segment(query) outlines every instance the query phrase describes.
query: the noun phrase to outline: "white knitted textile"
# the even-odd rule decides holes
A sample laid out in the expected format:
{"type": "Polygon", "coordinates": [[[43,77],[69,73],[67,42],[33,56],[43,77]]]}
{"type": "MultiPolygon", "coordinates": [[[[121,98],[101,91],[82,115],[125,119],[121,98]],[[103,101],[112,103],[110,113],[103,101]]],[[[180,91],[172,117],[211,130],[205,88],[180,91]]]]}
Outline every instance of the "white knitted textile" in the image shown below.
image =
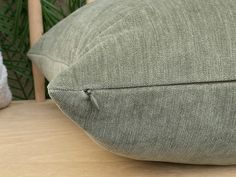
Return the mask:
{"type": "Polygon", "coordinates": [[[12,96],[8,86],[7,79],[7,71],[4,65],[3,66],[3,61],[1,51],[0,54],[0,109],[7,106],[10,102],[12,98],[12,96]]]}

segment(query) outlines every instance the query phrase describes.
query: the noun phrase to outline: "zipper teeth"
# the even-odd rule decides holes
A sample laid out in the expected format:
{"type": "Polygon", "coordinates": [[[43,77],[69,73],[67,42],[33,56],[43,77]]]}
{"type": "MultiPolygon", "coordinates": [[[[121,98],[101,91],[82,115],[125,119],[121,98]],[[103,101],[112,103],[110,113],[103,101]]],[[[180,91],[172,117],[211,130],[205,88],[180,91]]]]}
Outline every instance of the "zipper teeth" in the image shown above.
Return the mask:
{"type": "Polygon", "coordinates": [[[163,84],[152,85],[138,86],[126,86],[116,87],[102,88],[104,87],[98,88],[88,88],[90,87],[79,89],[73,89],[57,88],[53,88],[50,90],[67,91],[82,91],[86,93],[91,94],[91,91],[102,90],[112,90],[125,89],[138,88],[155,87],[167,87],[172,86],[195,85],[205,85],[203,84],[209,85],[214,84],[231,83],[236,83],[236,80],[227,80],[225,81],[215,81],[199,82],[182,83],[163,84]]]}
{"type": "Polygon", "coordinates": [[[182,83],[163,84],[155,85],[138,86],[131,86],[117,87],[101,88],[103,87],[99,88],[88,88],[80,90],[83,91],[87,92],[87,91],[91,92],[93,90],[108,90],[125,89],[138,88],[155,87],[161,87],[176,86],[193,85],[210,85],[214,84],[231,83],[236,83],[236,80],[229,80],[225,81],[215,81],[199,82],[182,83]]]}

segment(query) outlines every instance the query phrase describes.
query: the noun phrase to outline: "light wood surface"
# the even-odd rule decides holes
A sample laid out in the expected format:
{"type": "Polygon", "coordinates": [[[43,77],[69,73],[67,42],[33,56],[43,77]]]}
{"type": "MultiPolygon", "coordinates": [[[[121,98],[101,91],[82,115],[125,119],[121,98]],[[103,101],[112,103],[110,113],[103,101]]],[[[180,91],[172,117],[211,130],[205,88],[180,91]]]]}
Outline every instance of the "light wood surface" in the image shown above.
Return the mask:
{"type": "MultiPolygon", "coordinates": [[[[28,5],[29,21],[30,41],[30,45],[33,46],[39,39],[42,35],[43,34],[43,30],[42,13],[41,4],[40,0],[28,0],[28,5]]],[[[40,102],[45,101],[45,80],[44,76],[41,71],[37,68],[37,66],[33,64],[32,67],[34,82],[35,98],[37,102],[40,102]]]]}
{"type": "Polygon", "coordinates": [[[91,140],[87,136],[81,129],[65,116],[61,112],[50,100],[43,103],[27,102],[21,102],[14,102],[7,108],[0,111],[0,177],[236,177],[236,166],[227,166],[223,167],[211,166],[201,166],[181,165],[164,163],[150,162],[144,162],[132,160],[114,155],[97,145],[91,140]]]}

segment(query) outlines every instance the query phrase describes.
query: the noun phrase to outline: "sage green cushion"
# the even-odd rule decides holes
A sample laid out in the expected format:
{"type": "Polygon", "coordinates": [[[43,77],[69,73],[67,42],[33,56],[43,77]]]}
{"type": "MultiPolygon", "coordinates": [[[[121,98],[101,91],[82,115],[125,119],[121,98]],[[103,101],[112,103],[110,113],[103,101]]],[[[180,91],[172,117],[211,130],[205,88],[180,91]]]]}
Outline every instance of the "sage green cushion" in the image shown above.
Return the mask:
{"type": "Polygon", "coordinates": [[[81,126],[89,135],[111,152],[135,159],[196,164],[216,164],[221,165],[236,164],[236,0],[107,0],[97,0],[97,1],[77,11],[56,26],[43,37],[41,41],[32,48],[29,54],[33,61],[38,64],[49,78],[53,78],[48,88],[51,97],[65,113],[81,126]]]}

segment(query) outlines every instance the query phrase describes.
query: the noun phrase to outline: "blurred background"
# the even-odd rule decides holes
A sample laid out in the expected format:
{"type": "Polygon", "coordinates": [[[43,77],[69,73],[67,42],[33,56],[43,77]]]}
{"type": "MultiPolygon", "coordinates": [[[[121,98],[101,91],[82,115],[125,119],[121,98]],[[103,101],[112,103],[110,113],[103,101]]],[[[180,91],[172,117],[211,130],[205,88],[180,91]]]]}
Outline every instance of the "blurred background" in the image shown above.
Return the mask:
{"type": "MultiPolygon", "coordinates": [[[[30,60],[27,58],[26,54],[29,49],[29,36],[28,13],[28,7],[27,0],[0,0],[0,50],[2,51],[4,64],[6,65],[8,72],[8,82],[13,95],[13,100],[23,100],[34,99],[34,90],[32,73],[30,60]]],[[[44,28],[44,32],[48,31],[54,25],[74,11],[85,4],[85,0],[41,0],[44,28]]]]}

